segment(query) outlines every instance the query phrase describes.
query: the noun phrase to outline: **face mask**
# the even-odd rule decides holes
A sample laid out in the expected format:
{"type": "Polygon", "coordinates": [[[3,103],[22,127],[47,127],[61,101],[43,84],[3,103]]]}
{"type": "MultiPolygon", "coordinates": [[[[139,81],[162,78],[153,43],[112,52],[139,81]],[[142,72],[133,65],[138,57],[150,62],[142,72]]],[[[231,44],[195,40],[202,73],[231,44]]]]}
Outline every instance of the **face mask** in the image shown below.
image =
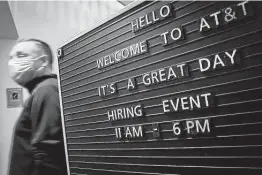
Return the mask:
{"type": "Polygon", "coordinates": [[[48,55],[43,55],[36,58],[32,59],[28,58],[14,58],[8,61],[9,70],[11,78],[19,84],[23,86],[32,80],[37,77],[40,71],[43,70],[43,66],[41,66],[35,70],[34,66],[34,62],[39,59],[48,55]]]}

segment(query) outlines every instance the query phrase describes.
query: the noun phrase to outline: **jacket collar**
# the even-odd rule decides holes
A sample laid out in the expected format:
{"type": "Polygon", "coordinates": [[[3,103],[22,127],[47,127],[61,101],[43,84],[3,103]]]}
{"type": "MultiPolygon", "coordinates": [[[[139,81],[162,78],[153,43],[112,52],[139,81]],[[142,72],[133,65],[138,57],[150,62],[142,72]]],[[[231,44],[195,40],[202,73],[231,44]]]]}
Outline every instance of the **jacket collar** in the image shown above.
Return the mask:
{"type": "Polygon", "coordinates": [[[49,78],[57,78],[57,75],[55,74],[49,74],[51,75],[46,75],[39,77],[36,78],[29,82],[25,85],[25,89],[26,87],[30,93],[31,94],[35,87],[40,83],[45,80],[49,78]]]}

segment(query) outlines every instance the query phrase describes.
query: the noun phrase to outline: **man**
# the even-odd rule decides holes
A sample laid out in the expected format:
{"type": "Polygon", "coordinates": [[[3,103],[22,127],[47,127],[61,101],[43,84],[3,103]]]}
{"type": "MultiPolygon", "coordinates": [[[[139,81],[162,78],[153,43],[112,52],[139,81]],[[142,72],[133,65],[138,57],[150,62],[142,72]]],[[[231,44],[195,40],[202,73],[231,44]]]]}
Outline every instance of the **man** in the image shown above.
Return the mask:
{"type": "Polygon", "coordinates": [[[20,85],[28,89],[30,96],[24,105],[24,108],[16,124],[13,139],[13,145],[11,151],[9,173],[9,175],[66,175],[66,165],[62,129],[58,88],[56,76],[52,74],[52,63],[53,59],[52,52],[48,44],[42,41],[35,39],[25,39],[19,41],[12,49],[10,53],[10,59],[8,63],[11,78],[20,85]]]}

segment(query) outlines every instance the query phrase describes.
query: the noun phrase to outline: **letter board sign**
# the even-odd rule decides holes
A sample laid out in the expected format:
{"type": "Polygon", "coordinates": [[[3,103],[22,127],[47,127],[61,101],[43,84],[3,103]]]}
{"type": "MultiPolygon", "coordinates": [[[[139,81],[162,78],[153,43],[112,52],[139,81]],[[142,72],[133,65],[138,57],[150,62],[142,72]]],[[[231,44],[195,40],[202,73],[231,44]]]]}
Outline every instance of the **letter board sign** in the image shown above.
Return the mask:
{"type": "Polygon", "coordinates": [[[262,3],[253,1],[144,1],[132,3],[117,14],[74,38],[62,46],[59,51],[59,78],[62,110],[69,168],[71,174],[115,174],[168,175],[261,174],[262,170],[262,59],[262,3]]]}

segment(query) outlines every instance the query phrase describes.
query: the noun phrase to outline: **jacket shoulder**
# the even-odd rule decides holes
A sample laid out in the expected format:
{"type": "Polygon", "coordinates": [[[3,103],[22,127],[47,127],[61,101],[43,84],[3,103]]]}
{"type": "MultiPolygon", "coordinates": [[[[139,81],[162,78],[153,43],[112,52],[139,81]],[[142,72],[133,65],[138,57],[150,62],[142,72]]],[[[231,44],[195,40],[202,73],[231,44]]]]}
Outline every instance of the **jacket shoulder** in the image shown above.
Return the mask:
{"type": "Polygon", "coordinates": [[[45,80],[38,84],[37,86],[34,90],[32,94],[33,95],[41,93],[58,93],[58,83],[56,78],[49,78],[45,80]]]}

